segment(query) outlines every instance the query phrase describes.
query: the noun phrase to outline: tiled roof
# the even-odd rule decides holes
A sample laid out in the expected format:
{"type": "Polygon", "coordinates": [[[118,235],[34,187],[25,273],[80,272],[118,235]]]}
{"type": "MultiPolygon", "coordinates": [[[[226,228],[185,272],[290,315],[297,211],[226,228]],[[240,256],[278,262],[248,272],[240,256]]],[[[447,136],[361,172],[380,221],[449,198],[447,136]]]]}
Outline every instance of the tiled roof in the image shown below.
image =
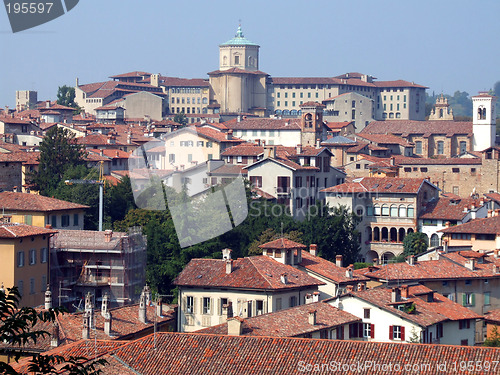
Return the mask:
{"type": "Polygon", "coordinates": [[[130,156],[130,154],[124,151],[117,149],[116,150],[108,149],[101,150],[95,149],[90,149],[89,152],[100,155],[102,150],[102,156],[105,156],[112,159],[128,159],[130,156]]]}
{"type": "Polygon", "coordinates": [[[208,138],[217,142],[228,142],[239,143],[244,142],[244,141],[236,137],[232,137],[232,139],[228,139],[227,133],[225,133],[206,127],[198,127],[196,130],[199,135],[208,138]]]}
{"type": "Polygon", "coordinates": [[[405,120],[386,120],[384,121],[372,121],[359,133],[364,134],[393,134],[397,135],[410,134],[472,134],[472,122],[446,121],[441,120],[427,121],[405,120]]]}
{"type": "Polygon", "coordinates": [[[127,238],[128,234],[124,232],[112,232],[112,236],[109,242],[105,241],[106,231],[71,230],[59,229],[57,234],[52,239],[51,246],[57,249],[91,249],[95,250],[100,249],[119,249],[123,238],[127,238]]]}
{"type": "Polygon", "coordinates": [[[78,144],[93,146],[101,146],[105,145],[110,147],[117,146],[123,146],[127,144],[125,143],[118,142],[118,140],[117,139],[115,143],[108,143],[108,136],[98,133],[93,133],[84,137],[80,137],[76,138],[78,144]]]}
{"type": "Polygon", "coordinates": [[[275,84],[333,84],[340,84],[343,82],[340,80],[335,78],[325,77],[271,77],[272,83],[275,84]]]}
{"type": "Polygon", "coordinates": [[[295,249],[297,248],[304,249],[307,247],[304,245],[282,237],[272,241],[263,244],[258,246],[259,248],[266,249],[295,249]]]}
{"type": "Polygon", "coordinates": [[[262,75],[268,75],[267,73],[257,70],[247,70],[233,67],[225,70],[218,70],[207,73],[209,75],[231,74],[243,74],[262,75]]]}
{"type": "Polygon", "coordinates": [[[16,192],[0,192],[0,204],[5,210],[32,211],[39,211],[44,212],[79,209],[87,209],[89,206],[79,204],[65,201],[40,195],[16,192]]]}
{"type": "Polygon", "coordinates": [[[424,88],[428,88],[428,87],[416,84],[414,82],[410,82],[403,80],[394,80],[392,81],[378,81],[374,82],[375,86],[378,87],[409,87],[424,88]]]}
{"type": "Polygon", "coordinates": [[[241,143],[241,144],[233,146],[224,150],[221,154],[221,156],[257,156],[263,153],[264,147],[253,143],[241,143]]]}
{"type": "Polygon", "coordinates": [[[408,142],[408,141],[398,136],[396,136],[392,134],[363,134],[359,133],[361,134],[356,134],[360,137],[372,142],[379,144],[395,144],[407,147],[411,146],[414,144],[408,142]]]}
{"type": "Polygon", "coordinates": [[[460,158],[456,157],[448,158],[429,158],[407,157],[403,157],[398,155],[394,155],[395,160],[398,165],[446,165],[481,165],[483,161],[479,158],[460,158]]]}
{"type": "Polygon", "coordinates": [[[484,318],[487,322],[492,322],[498,324],[500,324],[500,309],[494,309],[496,310],[491,310],[485,313],[484,318]]]}
{"type": "Polygon", "coordinates": [[[460,233],[483,234],[500,234],[500,216],[495,216],[493,217],[477,219],[474,219],[466,223],[454,226],[440,230],[440,232],[447,233],[460,233]]]}
{"type": "Polygon", "coordinates": [[[247,170],[243,169],[244,165],[224,164],[218,168],[210,171],[209,173],[206,173],[210,176],[215,176],[219,175],[221,176],[228,175],[232,175],[236,176],[240,174],[246,175],[247,174],[247,170]]]}
{"type": "Polygon", "coordinates": [[[365,281],[369,280],[368,278],[361,275],[357,275],[355,274],[351,277],[346,276],[347,267],[339,267],[334,263],[322,258],[318,256],[315,256],[306,251],[302,251],[302,261],[299,265],[312,272],[320,275],[333,281],[338,284],[345,283],[353,283],[365,281]]]}
{"type": "Polygon", "coordinates": [[[446,254],[440,254],[440,258],[444,258],[452,261],[466,268],[466,262],[470,261],[471,258],[474,262],[474,267],[473,271],[475,278],[484,277],[490,278],[495,277],[495,278],[500,277],[500,274],[498,270],[500,270],[500,259],[495,257],[491,255],[487,255],[483,253],[479,253],[475,251],[469,250],[471,251],[464,251],[450,252],[446,254]]]}
{"type": "Polygon", "coordinates": [[[105,359],[114,360],[113,364],[120,362],[122,367],[111,374],[128,373],[131,369],[137,373],[148,375],[164,374],[179,375],[216,375],[265,374],[286,375],[295,374],[306,370],[308,364],[321,366],[313,374],[326,374],[341,372],[349,375],[358,374],[370,375],[392,373],[365,366],[367,360],[373,364],[392,366],[397,364],[399,368],[424,368],[425,375],[439,375],[443,374],[439,367],[444,363],[448,364],[448,368],[454,363],[489,363],[492,368],[500,359],[500,351],[496,348],[450,345],[440,345],[401,343],[389,343],[358,341],[317,339],[263,337],[227,336],[189,333],[158,333],[127,344],[111,352],[105,359]],[[345,365],[355,370],[341,371],[330,371],[332,360],[341,367],[345,365]]]}
{"type": "Polygon", "coordinates": [[[248,119],[243,119],[239,122],[235,121],[230,121],[224,122],[224,125],[231,129],[255,130],[259,130],[263,129],[268,130],[301,130],[300,119],[284,119],[262,118],[246,118],[248,119]]]}
{"type": "MultiPolygon", "coordinates": [[[[494,201],[498,203],[500,203],[500,193],[488,193],[483,195],[485,196],[485,197],[494,201]]],[[[1,144],[0,146],[1,148],[1,144]]]]}
{"type": "Polygon", "coordinates": [[[31,124],[31,120],[25,119],[16,118],[16,117],[13,118],[9,116],[4,116],[0,115],[0,122],[3,122],[9,124],[27,125],[31,124]]]}
{"type": "Polygon", "coordinates": [[[326,122],[325,125],[331,130],[339,130],[344,128],[353,123],[352,121],[346,121],[342,122],[326,122]]]}
{"type": "Polygon", "coordinates": [[[210,85],[208,80],[206,79],[189,79],[173,77],[162,77],[164,76],[160,77],[160,82],[163,86],[172,87],[209,87],[210,85]]]}
{"type": "Polygon", "coordinates": [[[405,319],[413,322],[421,326],[426,327],[448,320],[477,319],[481,316],[442,295],[422,285],[408,286],[408,298],[401,298],[401,302],[413,303],[417,306],[415,310],[412,314],[400,310],[394,307],[394,303],[391,300],[392,288],[381,287],[362,290],[363,291],[351,291],[347,293],[388,311],[405,319]],[[432,301],[428,301],[426,297],[420,298],[419,296],[430,294],[428,293],[433,293],[432,301]]]}
{"type": "Polygon", "coordinates": [[[132,71],[134,72],[129,72],[108,77],[110,78],[127,78],[136,77],[149,76],[152,74],[150,73],[149,73],[141,71],[132,71]]]}
{"type": "Polygon", "coordinates": [[[290,289],[309,286],[310,287],[325,284],[309,276],[304,272],[297,269],[289,265],[282,264],[267,256],[252,256],[233,260],[233,269],[230,274],[226,274],[226,261],[221,259],[192,259],[177,277],[174,283],[180,286],[193,286],[223,288],[255,289],[264,290],[277,290],[290,289]],[[288,282],[285,284],[280,281],[282,273],[288,274],[288,282]]]}
{"type": "Polygon", "coordinates": [[[344,145],[349,146],[349,147],[357,144],[357,142],[347,137],[343,136],[335,136],[330,138],[329,138],[321,143],[323,145],[344,145]]]}
{"type": "Polygon", "coordinates": [[[347,182],[343,184],[334,186],[321,190],[322,192],[335,193],[350,193],[361,192],[384,193],[394,193],[417,194],[423,184],[427,182],[427,180],[420,178],[404,178],[388,177],[384,178],[374,177],[364,177],[355,179],[351,182],[347,182]]]}
{"type": "Polygon", "coordinates": [[[461,221],[468,213],[463,211],[465,207],[468,211],[473,204],[476,208],[480,206],[480,199],[466,198],[457,200],[443,197],[441,197],[437,200],[428,202],[426,207],[422,214],[418,215],[420,219],[432,219],[455,220],[461,221]]]}
{"type": "Polygon", "coordinates": [[[7,239],[18,238],[42,235],[47,235],[57,233],[56,230],[47,229],[24,224],[11,223],[0,225],[0,239],[7,239]]]}
{"type": "MultiPolygon", "coordinates": [[[[293,337],[294,337],[351,323],[361,321],[361,319],[345,311],[340,310],[327,303],[320,302],[305,304],[286,309],[249,318],[244,319],[242,323],[242,335],[247,336],[293,337]],[[308,316],[310,311],[316,311],[316,324],[310,324],[308,316]]],[[[200,330],[198,333],[228,335],[228,323],[223,324],[200,330]]]]}
{"type": "Polygon", "coordinates": [[[299,107],[303,108],[304,107],[310,107],[325,108],[325,105],[321,103],[312,101],[309,101],[299,105],[299,107]]]}

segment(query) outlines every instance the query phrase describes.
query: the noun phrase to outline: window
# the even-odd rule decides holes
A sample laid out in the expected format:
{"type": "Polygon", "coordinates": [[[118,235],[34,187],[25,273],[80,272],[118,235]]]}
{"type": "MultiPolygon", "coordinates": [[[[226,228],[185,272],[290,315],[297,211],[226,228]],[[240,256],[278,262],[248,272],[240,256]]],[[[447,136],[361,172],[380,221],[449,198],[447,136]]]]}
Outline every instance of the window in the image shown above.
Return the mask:
{"type": "Polygon", "coordinates": [[[187,296],[186,301],[186,313],[190,314],[194,313],[194,298],[191,296],[187,296]]]}
{"type": "Polygon", "coordinates": [[[476,168],[471,168],[471,175],[474,176],[476,175],[476,168]]]}
{"type": "Polygon", "coordinates": [[[31,249],[29,252],[29,265],[33,265],[36,264],[36,251],[35,249],[31,249]]]}
{"type": "Polygon", "coordinates": [[[462,154],[466,152],[467,142],[465,141],[460,141],[459,144],[459,153],[462,154]]]}
{"type": "Polygon", "coordinates": [[[382,206],[382,210],[381,212],[382,216],[389,216],[389,206],[385,204],[383,205],[382,206]]]}
{"type": "Polygon", "coordinates": [[[470,327],[470,320],[459,320],[459,329],[469,329],[470,327]]]}
{"type": "Polygon", "coordinates": [[[460,169],[458,168],[452,168],[452,173],[459,173],[460,171],[460,169]]]}
{"type": "Polygon", "coordinates": [[[281,298],[277,298],[276,301],[276,311],[278,311],[282,309],[282,300],[281,298]]]}
{"type": "Polygon", "coordinates": [[[53,228],[56,228],[57,226],[57,216],[53,215],[52,217],[51,215],[51,224],[53,228]]]}
{"type": "Polygon", "coordinates": [[[204,145],[204,141],[197,141],[197,147],[203,147],[204,145]]]}
{"type": "Polygon", "coordinates": [[[32,215],[25,215],[24,219],[24,223],[28,225],[32,225],[32,215]]]}
{"type": "Polygon", "coordinates": [[[363,323],[363,337],[366,338],[374,338],[374,325],[369,323],[363,323]]]}
{"type": "Polygon", "coordinates": [[[35,280],[34,278],[30,278],[30,294],[35,294],[35,280]]]}
{"type": "Polygon", "coordinates": [[[19,251],[18,254],[17,259],[17,263],[18,267],[23,267],[24,265],[24,251],[19,251]]]}
{"type": "Polygon", "coordinates": [[[422,155],[422,141],[416,141],[415,144],[415,153],[420,155],[421,153],[422,155]]]}
{"type": "Polygon", "coordinates": [[[23,280],[19,280],[18,283],[18,289],[21,296],[25,295],[24,294],[24,284],[23,280]]]}
{"type": "Polygon", "coordinates": [[[377,204],[375,205],[374,206],[374,216],[380,216],[381,212],[380,206],[377,204]]]}
{"type": "Polygon", "coordinates": [[[422,167],[421,166],[420,171],[425,173],[428,172],[428,168],[426,167],[422,167]]]}
{"type": "Polygon", "coordinates": [[[439,246],[439,238],[437,234],[435,233],[433,234],[432,235],[430,241],[430,247],[435,247],[439,246]]]}
{"type": "Polygon", "coordinates": [[[236,55],[234,57],[234,61],[235,65],[239,65],[240,63],[240,56],[236,55]]]}
{"type": "Polygon", "coordinates": [[[212,148],[213,146],[213,142],[207,141],[206,144],[207,149],[208,148],[212,148]]]}
{"type": "Polygon", "coordinates": [[[69,215],[62,215],[61,218],[61,226],[64,227],[68,227],[69,225],[69,215]]]}
{"type": "Polygon", "coordinates": [[[438,141],[437,144],[437,154],[441,155],[444,154],[444,141],[438,141]]]}
{"type": "Polygon", "coordinates": [[[407,207],[407,217],[414,217],[414,207],[410,205],[410,206],[407,207]]]}
{"type": "Polygon", "coordinates": [[[490,298],[491,292],[484,292],[484,305],[490,305],[490,298]]]}
{"type": "Polygon", "coordinates": [[[203,314],[210,314],[211,312],[211,299],[208,297],[203,297],[203,314]]]}
{"type": "Polygon", "coordinates": [[[370,309],[368,308],[364,308],[364,318],[366,319],[370,319],[370,309]]]}
{"type": "Polygon", "coordinates": [[[465,306],[475,306],[475,294],[473,293],[463,293],[462,298],[462,305],[465,306]]]}
{"type": "Polygon", "coordinates": [[[255,187],[259,188],[262,187],[262,176],[250,176],[250,181],[252,186],[255,187]]]}
{"type": "Polygon", "coordinates": [[[361,169],[361,165],[360,164],[356,164],[356,169],[361,169]]]}
{"type": "Polygon", "coordinates": [[[260,315],[264,313],[264,301],[262,300],[256,300],[256,314],[259,315],[260,315]]]}
{"type": "Polygon", "coordinates": [[[45,275],[43,275],[41,279],[41,291],[44,292],[46,290],[47,286],[47,276],[45,275]]]}
{"type": "Polygon", "coordinates": [[[389,338],[392,340],[399,340],[404,341],[405,339],[405,327],[403,326],[390,326],[389,329],[389,338]]]}
{"type": "Polygon", "coordinates": [[[78,214],[74,214],[73,217],[73,226],[78,226],[79,224],[79,216],[78,214]]]}
{"type": "Polygon", "coordinates": [[[398,207],[395,205],[391,205],[390,210],[390,216],[393,217],[397,217],[398,215],[398,207]]]}
{"type": "Polygon", "coordinates": [[[288,307],[293,307],[297,305],[296,300],[296,296],[291,296],[290,299],[290,306],[288,307]]]}

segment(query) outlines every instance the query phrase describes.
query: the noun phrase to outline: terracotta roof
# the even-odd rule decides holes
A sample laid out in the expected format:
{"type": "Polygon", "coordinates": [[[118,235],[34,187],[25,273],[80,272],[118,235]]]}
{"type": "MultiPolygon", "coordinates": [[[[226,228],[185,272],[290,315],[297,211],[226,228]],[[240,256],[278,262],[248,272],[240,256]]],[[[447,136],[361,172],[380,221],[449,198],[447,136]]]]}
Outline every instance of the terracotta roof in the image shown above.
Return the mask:
{"type": "Polygon", "coordinates": [[[93,146],[101,146],[105,145],[110,147],[117,146],[123,146],[127,144],[117,141],[119,140],[115,140],[115,143],[108,143],[108,136],[98,133],[93,133],[84,137],[80,137],[76,138],[78,144],[93,146]]]}
{"type": "Polygon", "coordinates": [[[298,85],[305,84],[342,84],[342,81],[339,79],[327,77],[271,77],[272,83],[276,85],[277,84],[300,84],[298,85]]]}
{"type": "Polygon", "coordinates": [[[122,241],[128,237],[128,233],[122,232],[112,232],[112,236],[109,242],[105,241],[106,231],[72,230],[59,229],[57,234],[51,239],[51,246],[56,249],[78,249],[109,250],[116,249],[120,250],[122,245],[122,241]]]}
{"type": "Polygon", "coordinates": [[[233,146],[224,150],[221,154],[221,156],[257,156],[263,153],[264,147],[253,143],[241,143],[241,144],[233,146]]]}
{"type": "Polygon", "coordinates": [[[210,87],[210,82],[206,79],[191,79],[172,77],[168,77],[160,76],[160,84],[167,87],[210,87]]]}
{"type": "Polygon", "coordinates": [[[231,164],[224,164],[218,168],[214,169],[207,173],[207,175],[211,176],[220,175],[222,176],[227,175],[232,175],[236,176],[240,174],[245,175],[247,174],[247,170],[241,169],[245,166],[243,165],[231,164]]]}
{"type": "Polygon", "coordinates": [[[460,305],[422,285],[408,286],[408,298],[401,298],[401,302],[414,303],[416,307],[415,311],[411,314],[396,308],[396,304],[391,301],[392,288],[381,287],[349,292],[346,294],[357,297],[405,319],[413,322],[423,327],[427,327],[437,323],[449,320],[476,319],[482,317],[469,309],[460,305]],[[428,301],[426,296],[431,293],[433,297],[431,301],[428,301]]]}
{"type": "Polygon", "coordinates": [[[485,313],[484,318],[487,322],[491,322],[493,323],[500,324],[500,309],[494,309],[496,310],[491,310],[485,313]]]}
{"type": "Polygon", "coordinates": [[[259,197],[267,200],[271,200],[276,199],[276,197],[266,192],[259,188],[254,187],[254,188],[251,189],[251,192],[254,193],[257,198],[259,197]]]}
{"type": "Polygon", "coordinates": [[[388,177],[384,178],[376,177],[365,177],[352,180],[352,182],[347,182],[343,184],[334,186],[321,190],[321,192],[334,193],[352,193],[361,192],[384,193],[394,193],[417,194],[421,187],[425,183],[429,183],[428,181],[422,178],[404,178],[388,177]]]}
{"type": "Polygon", "coordinates": [[[454,226],[440,230],[439,232],[448,233],[460,233],[483,234],[500,234],[500,216],[495,216],[493,217],[477,219],[474,219],[466,223],[454,226]]]}
{"type": "MultiPolygon", "coordinates": [[[[286,309],[249,318],[243,319],[242,328],[242,336],[294,337],[331,328],[355,322],[361,322],[361,319],[345,311],[340,310],[327,303],[320,302],[305,304],[286,309]],[[310,311],[315,311],[316,315],[316,324],[310,324],[308,315],[310,311]]],[[[199,333],[226,335],[228,334],[228,323],[219,325],[197,331],[199,333]]]]}
{"type": "Polygon", "coordinates": [[[331,130],[339,130],[344,128],[353,123],[352,121],[346,121],[342,122],[326,122],[325,125],[331,130]]]}
{"type": "Polygon", "coordinates": [[[268,74],[264,72],[257,70],[247,70],[239,68],[234,67],[224,70],[218,70],[207,73],[209,75],[233,74],[244,74],[259,75],[263,75],[267,76],[268,74]]]}
{"type": "Polygon", "coordinates": [[[300,243],[298,243],[282,237],[272,241],[263,244],[258,246],[259,248],[266,249],[294,249],[298,248],[303,249],[307,248],[306,246],[300,243]]]}
{"type": "MultiPolygon", "coordinates": [[[[484,196],[498,203],[500,203],[500,193],[486,193],[488,194],[484,194],[484,196]]],[[[0,146],[1,148],[1,144],[0,146]]]]}
{"type": "Polygon", "coordinates": [[[248,119],[243,119],[239,122],[235,121],[228,121],[224,122],[224,125],[231,129],[256,130],[266,129],[267,130],[301,130],[300,119],[284,119],[262,118],[246,118],[248,119]]]}
{"type": "Polygon", "coordinates": [[[392,81],[378,81],[374,82],[375,86],[378,87],[409,87],[424,88],[428,88],[428,87],[416,84],[414,82],[410,82],[403,80],[394,80],[392,81]]]}
{"type": "Polygon", "coordinates": [[[90,149],[89,152],[100,155],[102,150],[102,152],[103,156],[105,156],[112,159],[128,159],[130,156],[130,154],[124,151],[117,149],[107,149],[101,150],[95,149],[90,149]]]}
{"type": "Polygon", "coordinates": [[[132,71],[134,72],[129,72],[108,77],[110,78],[127,78],[147,76],[151,76],[151,73],[149,73],[141,71],[132,71]]]}
{"type": "Polygon", "coordinates": [[[462,221],[468,212],[473,204],[476,207],[480,207],[480,200],[471,198],[458,199],[453,199],[441,197],[439,199],[428,202],[423,212],[419,216],[420,219],[432,219],[455,220],[462,221]],[[466,213],[463,209],[467,209],[466,213]]]}
{"type": "Polygon", "coordinates": [[[392,134],[363,134],[359,133],[356,135],[371,142],[379,144],[394,144],[407,147],[414,145],[411,143],[399,136],[396,136],[392,134]]]}
{"type": "Polygon", "coordinates": [[[232,139],[228,139],[227,133],[225,133],[206,127],[198,127],[196,130],[198,134],[205,137],[213,140],[217,142],[228,142],[239,143],[244,142],[243,140],[233,136],[232,139]]]}
{"type": "Polygon", "coordinates": [[[478,158],[460,158],[456,157],[448,158],[429,158],[407,157],[403,157],[398,155],[394,155],[395,160],[397,164],[402,165],[482,165],[482,160],[478,158]]]}
{"type": "Polygon", "coordinates": [[[21,211],[39,211],[44,212],[79,209],[87,209],[89,206],[79,204],[65,201],[40,195],[16,192],[0,192],[0,204],[5,210],[14,211],[14,210],[21,211]]]}
{"type": "Polygon", "coordinates": [[[411,134],[463,134],[472,135],[472,122],[446,121],[441,120],[427,121],[405,120],[387,120],[383,121],[371,121],[359,134],[392,134],[396,135],[411,134]]]}
{"type": "Polygon", "coordinates": [[[15,117],[13,118],[9,116],[1,116],[0,114],[0,122],[3,122],[9,124],[28,125],[32,123],[31,120],[27,119],[22,119],[15,117]]]}
{"type": "Polygon", "coordinates": [[[26,237],[42,235],[47,235],[57,233],[56,230],[47,229],[24,224],[12,223],[0,225],[0,238],[5,239],[19,238],[26,237]]]}
{"type": "Polygon", "coordinates": [[[300,108],[307,107],[311,107],[323,108],[327,107],[323,104],[318,102],[311,101],[309,101],[299,105],[300,108]]]}
{"type": "Polygon", "coordinates": [[[267,256],[252,256],[233,260],[233,270],[230,274],[226,274],[226,261],[221,259],[192,259],[177,277],[174,282],[177,286],[194,286],[218,288],[231,288],[248,289],[271,290],[278,290],[317,286],[325,284],[309,276],[304,272],[297,269],[289,265],[282,264],[267,256]],[[287,284],[282,283],[280,279],[283,273],[288,274],[288,280],[287,284]]]}
{"type": "Polygon", "coordinates": [[[333,281],[338,284],[345,283],[355,283],[369,280],[369,278],[359,275],[353,274],[353,277],[347,277],[346,275],[347,267],[339,267],[334,263],[322,258],[318,256],[314,256],[307,251],[302,251],[302,261],[299,265],[312,272],[320,275],[333,281]]]}
{"type": "Polygon", "coordinates": [[[313,372],[321,375],[338,371],[331,371],[332,358],[338,367],[347,366],[355,369],[344,374],[390,374],[364,366],[369,358],[370,364],[398,366],[400,368],[424,368],[425,375],[436,375],[443,374],[439,367],[444,363],[474,363],[491,364],[491,369],[500,359],[500,351],[496,348],[450,345],[415,344],[409,343],[389,343],[341,340],[263,337],[226,336],[190,333],[165,333],[161,332],[129,343],[116,349],[104,358],[116,368],[112,374],[128,373],[132,370],[136,373],[147,375],[167,374],[220,375],[223,368],[223,373],[228,375],[251,374],[266,374],[287,375],[305,371],[309,368],[304,366],[317,364],[323,367],[313,372]],[[357,365],[363,366],[358,372],[357,365]],[[122,368],[117,367],[119,362],[122,368]]]}

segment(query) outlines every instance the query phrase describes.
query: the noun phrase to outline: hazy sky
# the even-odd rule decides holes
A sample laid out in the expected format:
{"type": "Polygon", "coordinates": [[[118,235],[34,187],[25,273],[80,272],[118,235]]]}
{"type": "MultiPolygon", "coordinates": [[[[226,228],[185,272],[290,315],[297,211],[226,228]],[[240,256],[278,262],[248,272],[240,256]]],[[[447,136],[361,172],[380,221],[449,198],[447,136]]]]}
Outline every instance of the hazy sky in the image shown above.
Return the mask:
{"type": "Polygon", "coordinates": [[[260,45],[260,69],[273,76],[334,76],[347,72],[360,72],[372,75],[381,80],[404,79],[428,86],[431,91],[450,93],[460,90],[473,94],[491,88],[500,78],[500,0],[467,1],[427,0],[411,1],[301,0],[208,1],[128,0],[80,0],[79,4],[64,16],[33,29],[12,34],[4,8],[0,10],[0,107],[15,105],[15,90],[37,90],[39,100],[55,99],[58,85],[74,85],[76,76],[83,83],[102,81],[111,75],[138,70],[186,78],[207,78],[206,73],[218,68],[218,45],[233,37],[240,19],[245,37],[260,45]]]}

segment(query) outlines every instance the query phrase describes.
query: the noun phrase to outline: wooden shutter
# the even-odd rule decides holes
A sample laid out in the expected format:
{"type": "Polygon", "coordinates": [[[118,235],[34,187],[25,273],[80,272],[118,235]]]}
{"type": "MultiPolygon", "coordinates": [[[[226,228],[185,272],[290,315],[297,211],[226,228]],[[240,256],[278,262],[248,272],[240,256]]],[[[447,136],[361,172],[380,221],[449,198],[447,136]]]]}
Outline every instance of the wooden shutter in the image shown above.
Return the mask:
{"type": "Polygon", "coordinates": [[[403,326],[401,326],[401,341],[405,341],[405,327],[403,326]]]}
{"type": "Polygon", "coordinates": [[[364,331],[363,333],[364,325],[363,323],[358,323],[358,335],[357,337],[363,338],[364,336],[364,331]]]}
{"type": "Polygon", "coordinates": [[[374,324],[371,324],[370,327],[370,333],[372,340],[374,337],[374,324]]]}
{"type": "Polygon", "coordinates": [[[475,306],[475,293],[471,293],[471,305],[474,306],[475,306]]]}
{"type": "Polygon", "coordinates": [[[215,314],[214,301],[214,299],[212,298],[210,298],[210,314],[213,315],[215,314]]]}
{"type": "Polygon", "coordinates": [[[393,326],[391,326],[393,325],[389,326],[389,339],[392,340],[393,340],[394,336],[393,326]]]}
{"type": "Polygon", "coordinates": [[[183,311],[187,312],[187,297],[185,296],[183,296],[181,300],[182,302],[181,301],[182,306],[181,307],[181,311],[183,311]]]}
{"type": "Polygon", "coordinates": [[[263,309],[262,314],[266,314],[268,312],[267,309],[267,301],[263,301],[263,305],[261,306],[263,306],[262,311],[263,309]]]}
{"type": "Polygon", "coordinates": [[[349,327],[349,338],[353,338],[355,337],[354,332],[355,334],[354,326],[355,328],[355,324],[350,324],[349,327]]]}
{"type": "Polygon", "coordinates": [[[218,301],[217,310],[217,315],[222,315],[222,305],[221,298],[218,298],[217,301],[218,301]]]}
{"type": "Polygon", "coordinates": [[[466,320],[466,326],[468,330],[470,327],[470,320],[466,320]]]}
{"type": "Polygon", "coordinates": [[[462,305],[465,306],[466,306],[467,300],[466,295],[464,292],[462,295],[462,305]]]}

